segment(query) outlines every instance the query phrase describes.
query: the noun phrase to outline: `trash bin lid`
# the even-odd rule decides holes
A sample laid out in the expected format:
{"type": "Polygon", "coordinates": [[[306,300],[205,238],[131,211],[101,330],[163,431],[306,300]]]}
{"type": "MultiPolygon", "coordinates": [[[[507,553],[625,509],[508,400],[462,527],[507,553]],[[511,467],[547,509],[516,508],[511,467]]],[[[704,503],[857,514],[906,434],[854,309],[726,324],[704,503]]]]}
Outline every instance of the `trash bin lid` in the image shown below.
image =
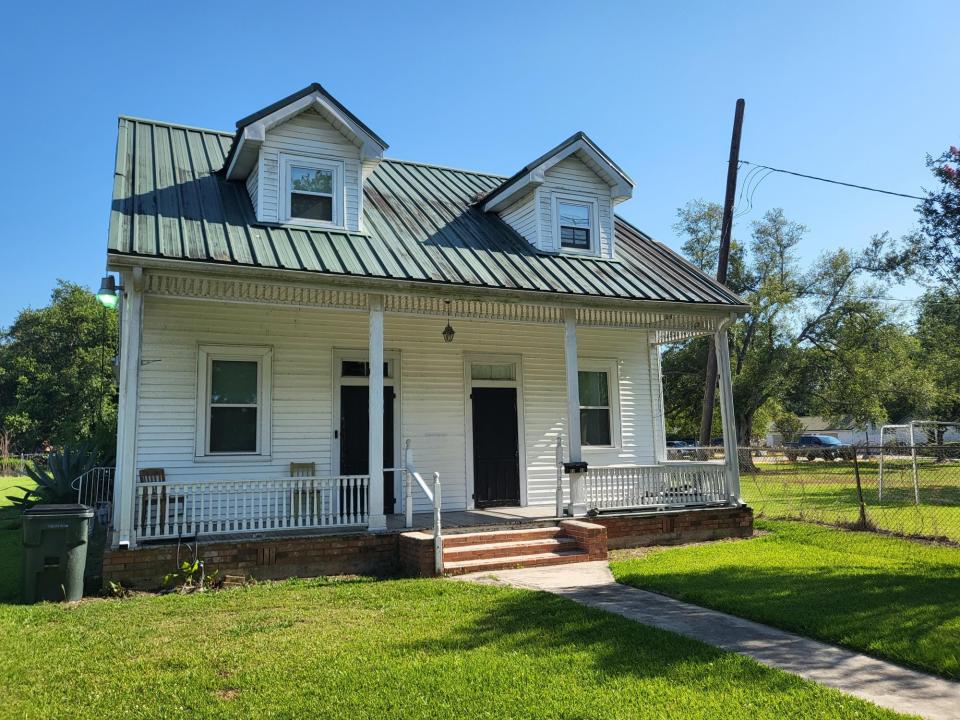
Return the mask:
{"type": "Polygon", "coordinates": [[[93,508],[80,504],[39,504],[22,512],[24,516],[39,517],[49,518],[50,517],[69,517],[92,518],[94,514],[93,508]]]}

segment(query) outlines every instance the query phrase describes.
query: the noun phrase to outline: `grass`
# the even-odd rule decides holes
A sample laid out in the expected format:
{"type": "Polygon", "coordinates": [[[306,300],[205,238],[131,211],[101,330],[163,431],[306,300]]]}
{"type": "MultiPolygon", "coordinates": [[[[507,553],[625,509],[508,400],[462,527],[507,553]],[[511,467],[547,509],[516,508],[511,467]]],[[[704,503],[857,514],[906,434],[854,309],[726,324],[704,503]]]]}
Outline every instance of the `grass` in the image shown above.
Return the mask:
{"type": "MultiPolygon", "coordinates": [[[[960,463],[935,463],[929,458],[920,458],[918,477],[921,503],[915,504],[912,471],[908,460],[889,460],[884,475],[884,490],[882,500],[878,496],[879,463],[875,460],[860,462],[861,478],[868,518],[877,528],[902,535],[941,538],[960,543],[960,463]]],[[[794,518],[834,524],[856,522],[859,509],[852,462],[771,462],[757,462],[758,473],[744,474],[740,480],[744,499],[759,513],[768,518],[794,518]]]]}
{"type": "Polygon", "coordinates": [[[747,541],[713,543],[659,551],[631,558],[621,554],[610,564],[618,581],[841,645],[951,678],[960,678],[960,549],[802,523],[757,521],[757,527],[770,533],[747,541]]]}
{"type": "Polygon", "coordinates": [[[16,477],[0,476],[0,602],[11,602],[20,596],[20,590],[22,570],[21,537],[21,529],[19,512],[11,506],[7,495],[23,495],[17,486],[29,487],[32,483],[28,477],[16,477]]]}
{"type": "Polygon", "coordinates": [[[731,654],[548,594],[440,580],[417,580],[330,582],[319,580],[273,583],[198,595],[142,596],[124,600],[91,600],[76,605],[0,606],[0,716],[25,719],[68,715],[72,718],[297,718],[580,718],[893,718],[898,716],[860,700],[731,654]]]}

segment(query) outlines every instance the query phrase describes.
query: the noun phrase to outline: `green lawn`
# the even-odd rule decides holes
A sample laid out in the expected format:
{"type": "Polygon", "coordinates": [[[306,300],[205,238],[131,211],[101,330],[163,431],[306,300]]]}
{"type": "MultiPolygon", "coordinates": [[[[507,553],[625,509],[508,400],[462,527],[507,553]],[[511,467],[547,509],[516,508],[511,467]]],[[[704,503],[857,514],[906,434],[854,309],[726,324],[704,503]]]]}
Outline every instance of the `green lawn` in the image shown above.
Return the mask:
{"type": "Polygon", "coordinates": [[[723,542],[656,551],[639,557],[616,557],[610,566],[619,581],[849,647],[953,678],[960,678],[960,549],[794,522],[757,521],[757,528],[770,533],[747,541],[723,542]]]}
{"type": "Polygon", "coordinates": [[[74,607],[0,605],[0,716],[14,718],[246,718],[532,718],[892,718],[898,716],[851,697],[728,653],[548,594],[440,580],[346,581],[292,581],[191,596],[172,595],[88,601],[74,607]]]}
{"type": "MultiPolygon", "coordinates": [[[[879,465],[876,459],[860,462],[861,478],[868,518],[880,529],[908,536],[915,535],[949,539],[960,543],[960,462],[935,463],[928,457],[919,460],[918,484],[920,489],[920,504],[915,504],[911,464],[903,458],[889,461],[885,474],[885,486],[882,498],[878,494],[879,465]]],[[[858,519],[859,511],[852,463],[815,461],[764,463],[761,458],[757,463],[758,473],[743,473],[741,480],[742,495],[757,513],[769,518],[794,518],[835,524],[853,522],[858,519]]]]}
{"type": "Polygon", "coordinates": [[[17,486],[29,487],[32,483],[28,478],[0,476],[0,603],[13,601],[20,596],[20,589],[22,569],[21,562],[21,533],[19,513],[11,506],[7,495],[22,495],[17,486]]]}

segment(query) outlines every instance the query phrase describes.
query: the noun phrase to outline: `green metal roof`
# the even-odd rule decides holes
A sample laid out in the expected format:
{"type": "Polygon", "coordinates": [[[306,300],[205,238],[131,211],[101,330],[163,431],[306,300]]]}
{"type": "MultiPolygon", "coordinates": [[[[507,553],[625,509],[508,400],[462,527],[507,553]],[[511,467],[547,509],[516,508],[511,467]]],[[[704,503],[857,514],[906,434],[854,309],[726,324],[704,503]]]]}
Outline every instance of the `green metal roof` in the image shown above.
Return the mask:
{"type": "Polygon", "coordinates": [[[473,201],[505,183],[505,177],[384,158],[364,186],[364,234],[259,223],[243,182],[225,180],[219,172],[233,143],[233,134],[124,117],[120,118],[108,254],[314,272],[318,275],[368,277],[457,286],[554,293],[562,295],[646,301],[742,305],[737,296],[622,219],[616,218],[616,261],[540,252],[494,214],[481,211],[473,201]]]}

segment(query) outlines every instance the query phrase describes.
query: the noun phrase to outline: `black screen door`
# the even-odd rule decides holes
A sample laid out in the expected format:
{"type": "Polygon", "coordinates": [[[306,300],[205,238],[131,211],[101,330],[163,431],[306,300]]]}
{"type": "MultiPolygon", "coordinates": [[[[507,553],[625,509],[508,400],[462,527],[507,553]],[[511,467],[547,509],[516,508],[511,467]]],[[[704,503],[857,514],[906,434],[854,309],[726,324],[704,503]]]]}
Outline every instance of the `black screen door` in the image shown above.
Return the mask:
{"type": "Polygon", "coordinates": [[[502,388],[485,387],[472,389],[474,499],[476,507],[520,505],[520,493],[517,410],[517,388],[502,388]]]}
{"type": "MultiPolygon", "coordinates": [[[[369,386],[342,385],[340,389],[340,474],[345,475],[367,475],[369,471],[369,386]]],[[[384,386],[384,427],[383,432],[384,468],[394,467],[394,394],[392,386],[384,386]]],[[[394,478],[392,472],[384,472],[384,512],[389,514],[394,512],[394,478]]]]}

